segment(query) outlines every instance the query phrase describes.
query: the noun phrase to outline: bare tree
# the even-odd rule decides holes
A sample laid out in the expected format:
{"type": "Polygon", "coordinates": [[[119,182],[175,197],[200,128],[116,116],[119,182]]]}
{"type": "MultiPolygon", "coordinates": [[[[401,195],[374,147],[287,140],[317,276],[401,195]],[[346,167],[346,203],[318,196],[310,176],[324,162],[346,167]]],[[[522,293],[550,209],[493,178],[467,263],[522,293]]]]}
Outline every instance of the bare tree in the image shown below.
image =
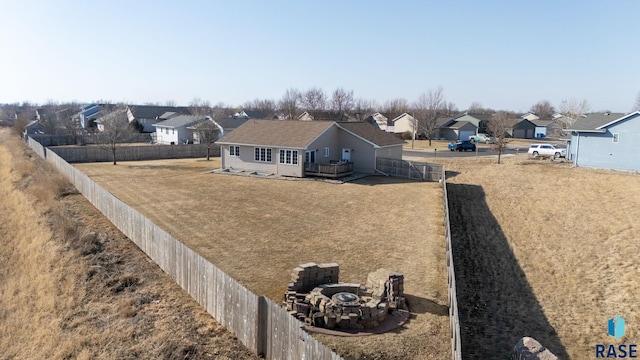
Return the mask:
{"type": "Polygon", "coordinates": [[[548,100],[542,100],[531,106],[529,111],[535,114],[541,119],[551,119],[555,113],[555,109],[548,100]]]}
{"type": "Polygon", "coordinates": [[[218,120],[222,119],[224,115],[223,110],[218,108],[217,111],[215,109],[211,116],[208,116],[204,119],[193,126],[195,132],[199,143],[207,145],[207,154],[206,158],[208,162],[210,159],[210,152],[212,144],[218,139],[220,130],[213,120],[218,120]]]}
{"type": "Polygon", "coordinates": [[[410,111],[410,106],[407,100],[403,98],[396,98],[385,102],[383,108],[383,112],[387,113],[390,119],[392,119],[406,112],[410,111]]]}
{"type": "Polygon", "coordinates": [[[640,93],[639,91],[636,97],[635,103],[633,108],[632,111],[640,111],[640,93]]]}
{"type": "Polygon", "coordinates": [[[492,115],[491,119],[488,121],[487,128],[489,132],[493,134],[495,143],[493,144],[493,148],[497,151],[498,155],[498,165],[501,161],[501,156],[508,142],[507,137],[507,133],[511,126],[510,116],[509,112],[501,111],[492,115]]]}
{"type": "Polygon", "coordinates": [[[15,114],[15,118],[13,119],[12,126],[12,130],[13,130],[15,134],[17,134],[21,136],[23,135],[26,128],[30,121],[27,116],[23,113],[18,113],[20,114],[15,114]]]}
{"type": "Polygon", "coordinates": [[[271,99],[261,99],[257,98],[253,100],[245,102],[242,106],[243,110],[250,110],[264,112],[267,118],[273,118],[276,112],[276,102],[271,99]]]}
{"type": "Polygon", "coordinates": [[[350,113],[353,109],[355,101],[354,100],[353,90],[348,91],[341,87],[335,90],[332,94],[331,101],[331,109],[341,114],[350,113]]]}
{"type": "Polygon", "coordinates": [[[103,116],[99,119],[101,124],[105,129],[97,135],[98,142],[102,148],[111,152],[113,161],[113,165],[116,165],[116,151],[122,144],[132,140],[136,133],[135,129],[129,123],[126,106],[118,106],[115,110],[103,116]]]}
{"type": "Polygon", "coordinates": [[[472,113],[479,113],[483,112],[484,109],[481,103],[477,101],[475,101],[470,104],[468,109],[467,112],[472,113]]]}
{"type": "Polygon", "coordinates": [[[301,98],[300,91],[294,88],[290,88],[285,91],[285,93],[279,101],[278,104],[279,111],[283,114],[284,118],[292,120],[295,119],[298,114],[301,98]]]}
{"type": "Polygon", "coordinates": [[[169,106],[173,107],[177,106],[177,102],[174,100],[166,100],[165,102],[165,106],[169,106]]]}
{"type": "Polygon", "coordinates": [[[449,101],[445,101],[443,104],[443,106],[442,110],[443,114],[448,116],[452,116],[457,113],[459,111],[457,107],[454,103],[449,101]]]}
{"type": "Polygon", "coordinates": [[[189,104],[189,111],[190,111],[192,115],[199,116],[207,116],[211,114],[211,106],[209,101],[203,100],[197,97],[195,97],[189,104]]]}
{"type": "Polygon", "coordinates": [[[380,107],[376,100],[371,99],[367,100],[368,99],[358,99],[354,101],[354,107],[353,111],[361,122],[362,121],[374,114],[374,112],[380,107]]]}
{"type": "Polygon", "coordinates": [[[325,94],[322,88],[314,87],[309,89],[301,94],[301,105],[314,119],[319,117],[319,113],[326,108],[327,99],[325,94]]]}
{"type": "Polygon", "coordinates": [[[430,146],[435,135],[437,124],[438,114],[443,111],[446,101],[444,97],[444,92],[442,86],[436,89],[432,89],[422,93],[418,98],[414,104],[414,116],[415,120],[414,129],[414,133],[417,132],[427,137],[430,146]]]}
{"type": "Polygon", "coordinates": [[[563,116],[557,119],[556,121],[560,127],[562,132],[562,135],[566,135],[566,129],[570,128],[576,120],[582,117],[589,111],[590,107],[589,103],[586,99],[580,100],[573,98],[567,100],[566,99],[562,101],[559,107],[559,111],[563,116]]]}

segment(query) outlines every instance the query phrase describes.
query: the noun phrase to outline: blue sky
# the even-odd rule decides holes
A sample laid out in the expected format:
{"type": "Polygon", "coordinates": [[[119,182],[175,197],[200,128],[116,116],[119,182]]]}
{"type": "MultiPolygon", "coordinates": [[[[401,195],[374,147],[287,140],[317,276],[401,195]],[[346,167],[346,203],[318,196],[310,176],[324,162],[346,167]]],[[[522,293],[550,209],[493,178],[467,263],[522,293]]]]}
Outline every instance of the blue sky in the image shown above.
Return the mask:
{"type": "Polygon", "coordinates": [[[495,109],[525,111],[540,100],[549,100],[556,108],[563,99],[587,99],[593,110],[630,111],[640,88],[640,32],[637,27],[640,1],[396,1],[126,1],[62,1],[2,0],[0,6],[0,103],[29,101],[43,104],[46,100],[87,102],[105,100],[133,103],[174,101],[183,106],[195,98],[237,106],[254,98],[279,99],[287,88],[307,89],[316,86],[328,93],[339,87],[353,90],[356,97],[385,101],[399,96],[412,102],[424,91],[442,86],[447,100],[465,110],[473,101],[495,109]]]}

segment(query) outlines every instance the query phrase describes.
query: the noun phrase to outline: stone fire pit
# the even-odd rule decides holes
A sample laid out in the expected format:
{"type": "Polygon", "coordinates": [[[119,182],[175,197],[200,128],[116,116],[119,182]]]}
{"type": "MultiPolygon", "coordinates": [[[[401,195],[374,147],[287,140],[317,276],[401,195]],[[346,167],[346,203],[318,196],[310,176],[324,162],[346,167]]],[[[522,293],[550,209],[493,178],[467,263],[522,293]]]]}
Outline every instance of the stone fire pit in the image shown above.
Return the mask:
{"type": "Polygon", "coordinates": [[[368,275],[366,286],[352,283],[342,283],[338,282],[339,272],[339,265],[334,263],[317,265],[313,262],[296,267],[292,273],[292,281],[289,285],[284,297],[285,306],[289,312],[309,326],[340,330],[369,329],[377,327],[386,319],[388,314],[406,308],[405,299],[403,295],[403,282],[404,278],[402,274],[382,269],[373,272],[368,275]]]}

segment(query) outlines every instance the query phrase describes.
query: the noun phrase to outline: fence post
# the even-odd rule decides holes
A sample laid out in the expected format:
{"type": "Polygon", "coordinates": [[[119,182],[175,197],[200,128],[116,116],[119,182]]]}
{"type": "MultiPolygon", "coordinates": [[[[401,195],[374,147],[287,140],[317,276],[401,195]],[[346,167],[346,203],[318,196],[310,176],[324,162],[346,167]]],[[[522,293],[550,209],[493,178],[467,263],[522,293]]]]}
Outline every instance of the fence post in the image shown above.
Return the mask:
{"type": "Polygon", "coordinates": [[[267,353],[268,337],[268,330],[269,326],[268,321],[268,304],[264,296],[258,296],[258,306],[257,310],[258,314],[257,318],[256,341],[256,351],[259,356],[266,357],[267,353]]]}

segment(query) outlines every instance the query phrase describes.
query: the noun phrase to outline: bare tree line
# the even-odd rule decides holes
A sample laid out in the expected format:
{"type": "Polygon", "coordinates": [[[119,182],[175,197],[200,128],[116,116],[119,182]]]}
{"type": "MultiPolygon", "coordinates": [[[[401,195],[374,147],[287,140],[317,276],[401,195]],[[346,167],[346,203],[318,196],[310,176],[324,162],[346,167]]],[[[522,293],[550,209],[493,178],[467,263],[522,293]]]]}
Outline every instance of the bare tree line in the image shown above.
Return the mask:
{"type": "MultiPolygon", "coordinates": [[[[257,98],[247,101],[240,106],[230,106],[220,102],[212,106],[209,101],[195,97],[189,104],[189,109],[192,114],[199,116],[210,116],[213,120],[232,116],[241,111],[259,111],[265,118],[296,119],[305,111],[315,118],[323,112],[329,111],[359,120],[363,120],[377,112],[382,113],[391,120],[407,112],[415,119],[414,130],[431,141],[434,137],[438,122],[443,117],[451,117],[462,113],[453,102],[447,101],[442,86],[422,92],[413,102],[401,97],[388,100],[381,104],[374,100],[355,97],[353,90],[337,87],[332,93],[326,93],[322,88],[314,86],[304,90],[293,88],[286,89],[283,95],[278,100],[257,98]]],[[[11,104],[0,107],[0,119],[10,124],[15,123],[22,128],[33,119],[33,109],[45,110],[40,114],[40,123],[44,126],[47,133],[57,134],[72,133],[78,129],[78,125],[73,117],[80,109],[81,105],[77,103],[59,103],[52,100],[40,106],[26,102],[19,104],[11,104]]],[[[583,116],[591,109],[588,101],[570,98],[562,100],[557,109],[547,100],[541,100],[532,105],[529,111],[535,114],[542,120],[551,120],[561,129],[565,131],[571,127],[576,120],[583,116]]],[[[473,101],[465,112],[471,113],[492,114],[500,112],[483,106],[479,101],[473,101]]],[[[102,100],[98,102],[107,105],[104,111],[108,112],[119,106],[124,105],[102,100]]],[[[640,111],[640,92],[631,109],[640,111]]],[[[163,106],[176,106],[176,101],[166,100],[163,106]]],[[[144,105],[162,105],[158,102],[144,105]]]]}

